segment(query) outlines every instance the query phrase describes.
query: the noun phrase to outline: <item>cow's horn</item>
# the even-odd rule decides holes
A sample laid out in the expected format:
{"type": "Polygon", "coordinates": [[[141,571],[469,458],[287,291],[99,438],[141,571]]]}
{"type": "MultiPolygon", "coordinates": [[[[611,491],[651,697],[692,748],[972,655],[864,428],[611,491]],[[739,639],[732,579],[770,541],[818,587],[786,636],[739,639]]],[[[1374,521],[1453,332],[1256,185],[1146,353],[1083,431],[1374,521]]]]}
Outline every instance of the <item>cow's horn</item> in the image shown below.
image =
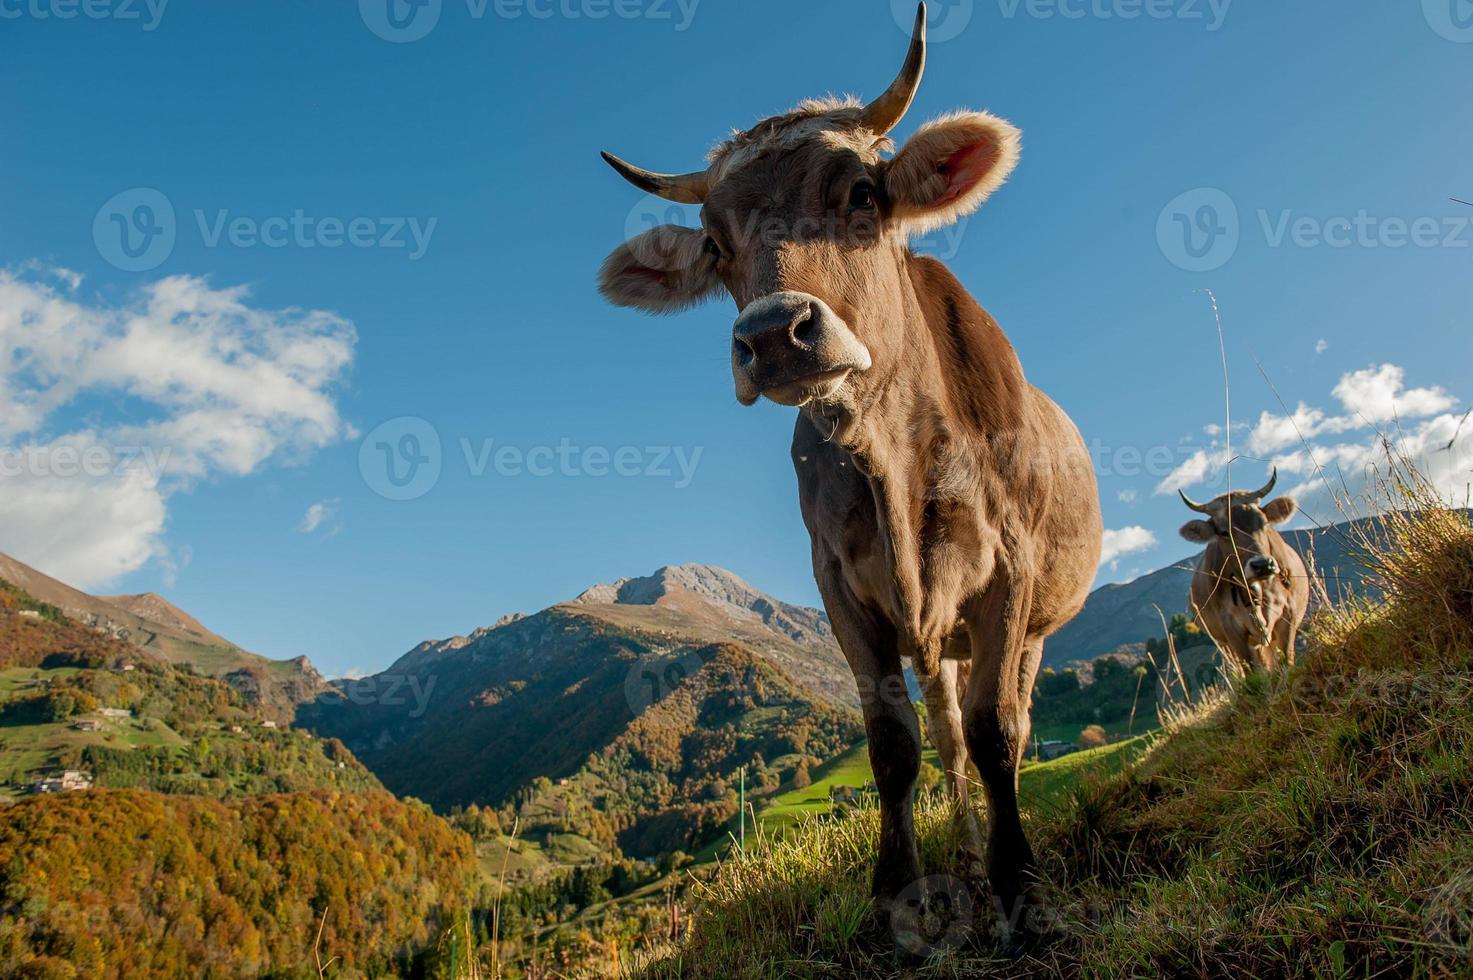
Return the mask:
{"type": "Polygon", "coordinates": [[[1271,493],[1276,485],[1277,477],[1277,471],[1275,466],[1272,472],[1271,477],[1267,484],[1260,490],[1248,496],[1250,500],[1257,501],[1261,501],[1271,493]]]}
{"type": "Polygon", "coordinates": [[[1205,505],[1197,503],[1187,496],[1180,488],[1178,492],[1185,505],[1190,509],[1198,513],[1211,514],[1210,508],[1205,505]]]}
{"type": "Polygon", "coordinates": [[[923,1],[919,6],[913,32],[912,42],[905,62],[899,75],[886,92],[865,107],[861,116],[862,125],[876,133],[884,135],[897,126],[912,104],[923,75],[926,57],[926,7],[923,1]]]}
{"type": "Polygon", "coordinates": [[[688,204],[702,204],[710,188],[707,170],[680,175],[660,174],[637,167],[608,152],[602,152],[603,159],[631,184],[647,192],[677,203],[688,204]]]}

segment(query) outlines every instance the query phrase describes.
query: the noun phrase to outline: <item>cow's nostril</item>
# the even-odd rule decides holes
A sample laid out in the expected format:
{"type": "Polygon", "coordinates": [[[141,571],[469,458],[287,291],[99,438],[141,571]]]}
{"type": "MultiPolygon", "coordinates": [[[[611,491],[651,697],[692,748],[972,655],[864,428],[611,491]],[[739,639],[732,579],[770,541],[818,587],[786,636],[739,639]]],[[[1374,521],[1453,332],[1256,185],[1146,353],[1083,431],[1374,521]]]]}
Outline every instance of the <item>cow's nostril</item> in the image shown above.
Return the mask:
{"type": "Polygon", "coordinates": [[[743,366],[747,366],[751,364],[755,358],[755,351],[751,344],[743,338],[738,337],[734,339],[733,347],[734,355],[739,365],[743,366]]]}
{"type": "Polygon", "coordinates": [[[819,316],[817,311],[811,304],[790,327],[790,335],[796,344],[803,347],[812,347],[817,337],[819,316]]]}

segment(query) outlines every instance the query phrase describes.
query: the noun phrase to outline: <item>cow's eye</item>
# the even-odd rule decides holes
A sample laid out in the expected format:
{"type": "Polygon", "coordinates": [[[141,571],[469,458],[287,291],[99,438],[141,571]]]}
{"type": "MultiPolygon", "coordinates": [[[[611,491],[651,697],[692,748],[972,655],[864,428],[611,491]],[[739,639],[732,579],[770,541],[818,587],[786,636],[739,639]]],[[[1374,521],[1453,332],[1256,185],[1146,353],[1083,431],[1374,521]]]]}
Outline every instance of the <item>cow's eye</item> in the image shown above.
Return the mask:
{"type": "Polygon", "coordinates": [[[857,210],[871,210],[875,205],[875,187],[867,181],[861,181],[852,188],[850,196],[850,206],[857,210]]]}
{"type": "Polygon", "coordinates": [[[722,252],[719,246],[713,238],[707,237],[704,242],[703,249],[706,254],[718,260],[722,258],[722,252]]]}

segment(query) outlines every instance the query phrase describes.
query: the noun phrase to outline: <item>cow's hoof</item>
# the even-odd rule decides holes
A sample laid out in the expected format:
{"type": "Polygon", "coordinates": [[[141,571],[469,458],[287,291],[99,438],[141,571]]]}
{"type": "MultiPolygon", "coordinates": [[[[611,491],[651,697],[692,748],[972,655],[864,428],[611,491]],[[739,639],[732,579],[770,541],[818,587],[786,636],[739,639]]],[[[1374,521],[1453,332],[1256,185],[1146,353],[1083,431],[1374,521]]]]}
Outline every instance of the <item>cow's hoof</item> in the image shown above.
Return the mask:
{"type": "Polygon", "coordinates": [[[1067,931],[1063,913],[1046,888],[1034,882],[1010,901],[998,900],[996,906],[999,946],[1009,956],[1021,956],[1036,952],[1053,944],[1063,937],[1067,931]]]}
{"type": "Polygon", "coordinates": [[[922,962],[968,944],[973,936],[981,909],[968,883],[952,875],[932,875],[918,880],[895,896],[888,907],[888,922],[895,944],[897,957],[906,956],[913,962],[922,962]]]}

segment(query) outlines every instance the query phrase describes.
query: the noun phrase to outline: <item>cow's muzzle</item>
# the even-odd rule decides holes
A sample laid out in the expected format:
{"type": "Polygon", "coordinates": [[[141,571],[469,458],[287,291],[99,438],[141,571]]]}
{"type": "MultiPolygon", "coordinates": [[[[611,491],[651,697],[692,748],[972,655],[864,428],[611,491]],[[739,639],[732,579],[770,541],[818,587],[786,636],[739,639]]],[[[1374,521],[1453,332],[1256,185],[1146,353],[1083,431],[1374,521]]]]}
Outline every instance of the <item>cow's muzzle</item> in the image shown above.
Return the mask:
{"type": "Polygon", "coordinates": [[[1268,556],[1256,556],[1247,562],[1246,569],[1251,580],[1258,580],[1270,577],[1278,574],[1281,569],[1276,559],[1268,556]]]}
{"type": "Polygon", "coordinates": [[[737,397],[743,405],[751,405],[764,395],[778,404],[794,406],[832,399],[852,373],[869,370],[872,356],[841,317],[819,298],[805,293],[781,291],[749,304],[733,325],[732,365],[737,397]]]}

